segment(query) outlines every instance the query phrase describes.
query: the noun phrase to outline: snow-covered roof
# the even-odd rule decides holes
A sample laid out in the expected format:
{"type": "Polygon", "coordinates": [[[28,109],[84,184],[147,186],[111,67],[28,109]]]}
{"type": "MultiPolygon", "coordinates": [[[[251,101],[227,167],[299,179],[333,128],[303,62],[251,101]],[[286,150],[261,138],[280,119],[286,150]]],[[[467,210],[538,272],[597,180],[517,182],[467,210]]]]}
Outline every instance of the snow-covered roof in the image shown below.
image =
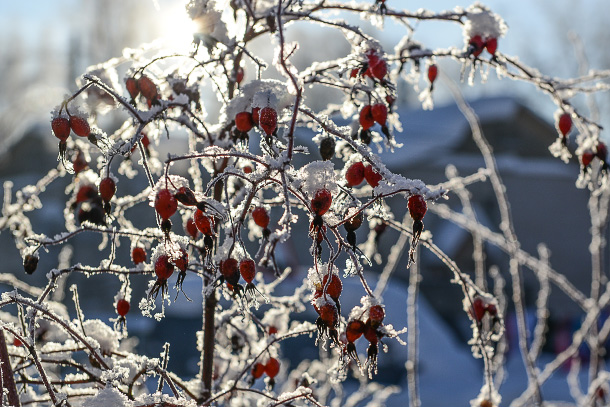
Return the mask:
{"type": "MultiPolygon", "coordinates": [[[[455,103],[442,106],[437,106],[432,110],[401,108],[397,110],[403,127],[403,131],[394,135],[398,143],[402,143],[403,147],[393,153],[385,152],[380,155],[389,168],[403,167],[446,155],[451,151],[455,151],[470,136],[470,129],[467,121],[455,103]]],[[[507,96],[479,98],[469,103],[479,118],[481,124],[492,122],[513,120],[522,110],[530,111],[519,99],[507,96]]]]}

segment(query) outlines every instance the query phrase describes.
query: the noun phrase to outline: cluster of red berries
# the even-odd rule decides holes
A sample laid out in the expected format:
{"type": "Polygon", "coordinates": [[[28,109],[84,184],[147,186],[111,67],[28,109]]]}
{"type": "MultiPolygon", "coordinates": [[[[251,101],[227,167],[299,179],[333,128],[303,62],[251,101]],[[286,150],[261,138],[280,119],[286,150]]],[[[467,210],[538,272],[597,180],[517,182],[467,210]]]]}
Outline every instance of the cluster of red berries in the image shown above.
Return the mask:
{"type": "Polygon", "coordinates": [[[368,316],[365,322],[360,319],[353,319],[347,323],[345,334],[347,342],[345,349],[347,354],[355,360],[359,362],[354,342],[363,335],[369,342],[369,346],[367,352],[367,364],[376,370],[379,340],[384,336],[380,329],[385,316],[385,311],[381,305],[373,305],[368,309],[368,313],[363,314],[368,316]]]}
{"type": "Polygon", "coordinates": [[[54,134],[60,141],[65,143],[69,137],[71,131],[79,137],[88,137],[92,131],[87,120],[83,117],[69,114],[69,119],[63,116],[59,116],[53,119],[51,123],[52,130],[54,134]]]}
{"type": "Polygon", "coordinates": [[[384,79],[388,72],[388,65],[384,58],[378,54],[377,50],[371,49],[366,52],[366,61],[360,66],[362,67],[352,69],[350,76],[352,78],[356,78],[359,76],[365,77],[374,78],[380,81],[384,79]]]}
{"type": "Polygon", "coordinates": [[[245,292],[252,292],[256,290],[255,286],[253,282],[256,272],[256,264],[252,259],[248,258],[243,259],[239,262],[233,258],[229,258],[220,262],[219,266],[221,274],[221,281],[225,281],[229,289],[235,292],[235,294],[239,294],[243,291],[243,287],[239,283],[240,275],[246,283],[245,292]]]}
{"type": "Polygon", "coordinates": [[[377,187],[382,178],[381,174],[380,174],[370,165],[365,165],[361,162],[354,163],[347,169],[345,177],[346,177],[346,182],[349,187],[355,187],[359,185],[366,179],[367,183],[373,188],[377,187]]]}
{"type": "Polygon", "coordinates": [[[315,310],[319,316],[316,321],[320,337],[326,335],[338,344],[338,333],[337,328],[339,323],[340,307],[339,298],[342,292],[343,285],[338,275],[334,273],[330,273],[330,281],[328,274],[324,276],[321,283],[316,284],[315,291],[311,302],[315,310]]]}
{"type": "Polygon", "coordinates": [[[376,122],[383,126],[386,125],[388,110],[386,105],[382,103],[378,103],[373,105],[367,105],[362,108],[360,112],[359,121],[362,129],[367,130],[371,128],[376,122]]]}
{"type": "Polygon", "coordinates": [[[386,137],[391,138],[391,135],[387,126],[388,107],[383,103],[377,103],[373,105],[365,105],[361,110],[359,116],[359,123],[361,128],[360,135],[361,141],[366,144],[370,144],[372,138],[371,136],[370,129],[376,122],[380,124],[382,132],[386,137]]]}
{"type": "Polygon", "coordinates": [[[497,38],[493,37],[490,37],[483,39],[482,36],[477,34],[470,38],[467,53],[467,55],[472,55],[477,58],[485,49],[493,56],[495,57],[498,45],[497,38]]]}
{"type": "Polygon", "coordinates": [[[158,103],[160,96],[158,89],[155,83],[146,75],[142,74],[137,80],[135,77],[129,77],[125,80],[125,84],[128,92],[134,104],[138,97],[140,94],[145,99],[147,104],[149,108],[154,104],[158,103]]]}
{"type": "Polygon", "coordinates": [[[253,108],[251,112],[244,111],[236,114],[234,121],[235,123],[236,130],[243,135],[247,133],[255,126],[260,126],[267,136],[273,135],[277,129],[277,122],[278,116],[276,110],[268,106],[263,108],[257,107],[253,108]]]}
{"type": "Polygon", "coordinates": [[[252,377],[251,384],[253,384],[255,380],[261,377],[265,374],[270,378],[269,385],[273,388],[275,378],[279,372],[280,368],[280,362],[276,358],[270,357],[265,364],[258,362],[254,364],[251,370],[251,375],[252,377]]]}
{"type": "Polygon", "coordinates": [[[473,300],[469,312],[470,316],[478,323],[482,321],[485,314],[490,315],[493,319],[497,318],[497,310],[496,305],[486,300],[483,297],[476,295],[473,300]]]}
{"type": "MultiPolygon", "coordinates": [[[[91,128],[86,118],[68,113],[68,119],[64,116],[57,116],[52,120],[51,125],[53,133],[59,140],[59,155],[65,166],[65,158],[67,147],[67,139],[69,138],[71,131],[79,137],[86,137],[93,141],[91,138],[91,128]]],[[[73,170],[77,173],[86,167],[86,162],[83,168],[79,168],[79,171],[73,170]]]]}
{"type": "Polygon", "coordinates": [[[181,290],[183,281],[186,276],[186,272],[188,268],[189,257],[187,251],[180,247],[179,254],[176,258],[170,258],[170,256],[166,254],[162,254],[158,256],[154,264],[154,269],[157,279],[148,296],[156,296],[160,290],[163,296],[167,291],[167,282],[174,272],[176,267],[180,272],[176,283],[176,287],[181,290]]]}

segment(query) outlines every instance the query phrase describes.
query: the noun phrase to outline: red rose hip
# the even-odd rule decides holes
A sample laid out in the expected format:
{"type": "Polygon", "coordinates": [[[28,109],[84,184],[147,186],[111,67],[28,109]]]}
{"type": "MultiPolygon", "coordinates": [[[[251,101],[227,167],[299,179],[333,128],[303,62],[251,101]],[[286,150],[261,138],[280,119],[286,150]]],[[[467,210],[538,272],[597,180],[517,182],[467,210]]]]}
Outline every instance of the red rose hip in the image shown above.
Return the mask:
{"type": "Polygon", "coordinates": [[[169,219],[176,211],[178,206],[177,201],[172,193],[167,189],[162,189],[157,192],[155,203],[155,208],[160,217],[165,220],[169,219]]]}
{"type": "Polygon", "coordinates": [[[119,299],[117,302],[116,307],[116,311],[119,316],[124,317],[126,316],[130,309],[130,304],[127,300],[123,299],[119,299]]]}
{"type": "Polygon", "coordinates": [[[316,215],[321,216],[325,214],[331,206],[332,202],[332,196],[330,192],[326,189],[322,189],[315,192],[314,198],[311,201],[312,210],[316,215]]]}
{"type": "Polygon", "coordinates": [[[61,141],[65,141],[69,138],[71,128],[70,123],[68,119],[64,117],[58,117],[53,119],[51,123],[52,130],[55,136],[61,141]]]}
{"type": "Polygon", "coordinates": [[[99,189],[99,193],[101,197],[104,202],[109,202],[115,194],[116,190],[116,185],[113,179],[108,176],[100,181],[99,189]]]}
{"type": "Polygon", "coordinates": [[[345,178],[348,186],[352,187],[360,185],[364,179],[364,174],[365,168],[363,162],[356,162],[351,165],[346,172],[345,178]]]}
{"type": "Polygon", "coordinates": [[[264,229],[266,229],[270,223],[270,219],[268,213],[266,209],[262,207],[256,207],[252,212],[252,217],[255,223],[260,227],[264,229]]]}
{"type": "Polygon", "coordinates": [[[427,205],[425,200],[422,195],[417,194],[410,197],[408,201],[408,208],[411,216],[413,220],[417,221],[421,221],[425,215],[427,209],[427,205]]]}

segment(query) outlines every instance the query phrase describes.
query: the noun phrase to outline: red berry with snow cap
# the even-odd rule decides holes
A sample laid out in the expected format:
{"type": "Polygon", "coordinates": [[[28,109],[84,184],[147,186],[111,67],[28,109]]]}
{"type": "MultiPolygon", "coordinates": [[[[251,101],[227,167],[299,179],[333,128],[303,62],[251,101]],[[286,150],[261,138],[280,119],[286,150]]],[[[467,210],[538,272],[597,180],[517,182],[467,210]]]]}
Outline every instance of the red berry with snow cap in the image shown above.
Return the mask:
{"type": "Polygon", "coordinates": [[[99,193],[101,197],[104,202],[109,202],[115,194],[116,190],[116,185],[113,179],[108,176],[100,181],[99,188],[99,193]]]}
{"type": "Polygon", "coordinates": [[[260,227],[264,229],[266,229],[268,226],[270,222],[270,218],[268,213],[266,209],[262,207],[256,207],[252,212],[252,217],[255,223],[260,227]]]}
{"type": "Polygon", "coordinates": [[[368,70],[364,74],[376,78],[381,81],[387,74],[388,70],[387,62],[376,53],[376,51],[371,49],[367,53],[368,70]]]}
{"type": "Polygon", "coordinates": [[[382,175],[377,172],[371,165],[367,165],[364,169],[364,176],[367,182],[370,186],[374,188],[377,187],[382,178],[382,175]]]}
{"type": "Polygon", "coordinates": [[[482,52],[485,47],[485,44],[481,36],[477,34],[472,37],[469,41],[469,51],[473,56],[478,57],[482,52]]]}
{"type": "Polygon", "coordinates": [[[492,37],[487,39],[485,45],[486,47],[488,52],[494,57],[497,50],[498,43],[497,38],[492,37]]]}
{"type": "Polygon", "coordinates": [[[52,130],[55,136],[61,141],[65,142],[68,138],[70,134],[70,130],[71,128],[70,123],[68,119],[64,117],[58,117],[53,119],[51,123],[52,130]]]}
{"type": "Polygon", "coordinates": [[[427,210],[427,205],[425,200],[422,195],[416,194],[418,195],[413,195],[409,197],[408,204],[408,208],[411,216],[413,220],[417,221],[421,221],[425,215],[427,210]]]}
{"type": "Polygon", "coordinates": [[[126,316],[130,309],[130,304],[127,300],[123,299],[119,299],[117,302],[116,307],[116,311],[119,316],[124,317],[126,316]]]}
{"type": "Polygon", "coordinates": [[[188,267],[188,254],[184,249],[180,248],[180,254],[178,258],[173,262],[176,267],[182,272],[186,272],[186,271],[188,267]]]}
{"type": "Polygon", "coordinates": [[[270,107],[265,107],[260,110],[259,117],[259,123],[264,132],[269,136],[273,134],[277,128],[277,112],[270,107]]]}
{"type": "Polygon", "coordinates": [[[236,114],[235,119],[235,123],[237,130],[245,133],[249,132],[252,128],[254,124],[251,112],[241,112],[236,114]]]}
{"type": "Polygon", "coordinates": [[[201,210],[197,209],[194,214],[194,221],[196,226],[204,235],[208,236],[212,236],[214,233],[213,228],[214,230],[214,223],[213,218],[205,215],[201,210]]]}
{"type": "Polygon", "coordinates": [[[177,210],[178,205],[177,201],[172,193],[167,189],[160,189],[157,193],[155,201],[155,208],[160,217],[165,220],[169,219],[177,210]]]}
{"type": "Polygon", "coordinates": [[[334,327],[338,324],[339,316],[338,311],[336,305],[330,302],[328,302],[323,305],[317,310],[321,321],[328,327],[334,327]]]}
{"type": "Polygon", "coordinates": [[[363,162],[356,162],[351,165],[346,172],[345,176],[348,186],[352,187],[360,185],[364,179],[364,174],[365,168],[363,162]]]}
{"type": "Polygon", "coordinates": [[[384,319],[385,317],[385,312],[382,306],[380,305],[373,305],[369,310],[369,319],[371,323],[371,325],[375,327],[375,328],[379,326],[384,319]]]}
{"type": "Polygon", "coordinates": [[[332,273],[330,281],[327,286],[328,279],[328,275],[324,276],[321,289],[322,288],[326,287],[326,292],[335,302],[338,301],[342,291],[342,284],[341,280],[338,275],[332,273]]]}
{"type": "Polygon", "coordinates": [[[367,130],[371,128],[374,124],[375,120],[372,113],[372,106],[370,105],[365,105],[360,112],[359,119],[360,126],[361,126],[363,130],[367,130]]]}
{"type": "Polygon", "coordinates": [[[317,216],[321,216],[325,214],[331,206],[332,202],[332,196],[330,192],[326,189],[321,189],[315,192],[314,198],[311,201],[312,210],[317,216]]]}
{"type": "Polygon", "coordinates": [[[77,136],[84,137],[88,137],[90,134],[90,126],[88,122],[85,118],[78,116],[73,116],[70,117],[69,123],[72,130],[77,136]]]}
{"type": "Polygon", "coordinates": [[[385,124],[387,120],[388,110],[385,104],[381,103],[377,103],[371,107],[371,114],[374,120],[375,121],[381,125],[385,124]]]}
{"type": "Polygon", "coordinates": [[[557,126],[559,130],[563,137],[566,137],[571,130],[572,126],[572,121],[571,117],[569,113],[562,113],[559,118],[557,126]]]}
{"type": "Polygon", "coordinates": [[[157,277],[159,281],[165,281],[170,278],[174,271],[174,265],[170,263],[168,255],[160,255],[155,262],[154,270],[157,277]]]}

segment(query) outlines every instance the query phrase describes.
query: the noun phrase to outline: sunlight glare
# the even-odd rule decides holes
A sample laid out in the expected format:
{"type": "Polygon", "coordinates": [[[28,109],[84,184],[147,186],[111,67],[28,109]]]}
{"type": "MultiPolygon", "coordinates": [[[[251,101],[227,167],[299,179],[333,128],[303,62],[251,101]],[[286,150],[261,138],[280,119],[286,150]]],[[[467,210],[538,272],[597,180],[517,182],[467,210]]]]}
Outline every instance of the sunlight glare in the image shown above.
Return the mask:
{"type": "Polygon", "coordinates": [[[159,24],[160,38],[166,46],[179,50],[189,48],[193,40],[193,34],[196,30],[196,25],[189,17],[186,12],[183,4],[176,4],[176,5],[159,14],[159,24]]]}

